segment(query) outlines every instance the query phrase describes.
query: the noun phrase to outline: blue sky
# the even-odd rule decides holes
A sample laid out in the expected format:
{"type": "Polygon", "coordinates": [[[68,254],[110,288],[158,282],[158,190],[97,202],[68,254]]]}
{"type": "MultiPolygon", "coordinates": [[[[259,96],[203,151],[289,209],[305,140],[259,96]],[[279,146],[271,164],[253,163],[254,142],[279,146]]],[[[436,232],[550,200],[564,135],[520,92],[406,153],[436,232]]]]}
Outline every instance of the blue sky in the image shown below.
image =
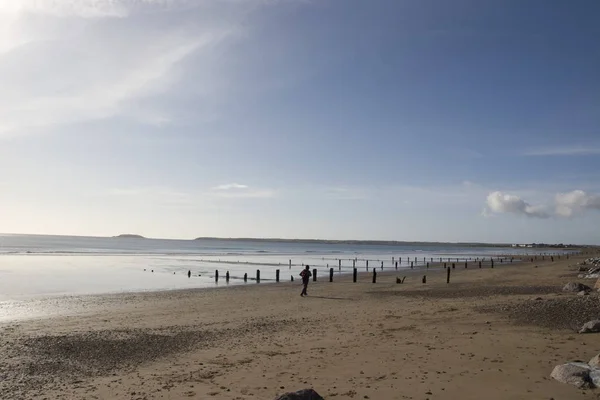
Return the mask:
{"type": "Polygon", "coordinates": [[[566,1],[394,0],[143,0],[25,0],[0,2],[0,232],[99,235],[133,232],[156,237],[189,238],[198,236],[520,242],[555,242],[600,243],[600,49],[598,45],[600,4],[595,0],[566,1]]]}

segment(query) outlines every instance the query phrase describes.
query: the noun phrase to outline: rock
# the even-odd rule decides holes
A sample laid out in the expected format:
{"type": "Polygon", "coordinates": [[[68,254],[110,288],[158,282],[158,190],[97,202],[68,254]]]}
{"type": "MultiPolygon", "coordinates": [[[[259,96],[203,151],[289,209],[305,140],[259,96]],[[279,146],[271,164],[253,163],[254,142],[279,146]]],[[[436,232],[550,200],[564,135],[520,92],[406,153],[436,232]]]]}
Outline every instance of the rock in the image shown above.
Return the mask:
{"type": "Polygon", "coordinates": [[[577,282],[569,282],[563,287],[563,291],[576,293],[582,291],[588,291],[592,289],[588,286],[577,282]]]}
{"type": "Polygon", "coordinates": [[[598,279],[597,280],[594,286],[594,289],[600,289],[600,278],[598,279]]]}
{"type": "Polygon", "coordinates": [[[591,359],[588,364],[593,368],[597,368],[600,367],[600,354],[598,354],[591,359]]]}
{"type": "Polygon", "coordinates": [[[559,365],[554,368],[551,374],[551,377],[560,382],[577,386],[579,388],[587,388],[591,387],[590,366],[584,363],[566,363],[568,364],[559,365]]]}
{"type": "Polygon", "coordinates": [[[275,400],[324,400],[317,392],[312,389],[304,389],[299,391],[286,393],[275,398],[275,400]]]}
{"type": "Polygon", "coordinates": [[[579,333],[591,333],[600,332],[600,320],[593,320],[586,323],[585,323],[579,331],[579,333]]]}
{"type": "Polygon", "coordinates": [[[589,292],[585,291],[581,291],[577,293],[580,297],[581,296],[589,295],[589,292]]]}
{"type": "Polygon", "coordinates": [[[596,387],[600,387],[600,370],[593,368],[594,369],[590,370],[589,376],[593,386],[596,387]]]}

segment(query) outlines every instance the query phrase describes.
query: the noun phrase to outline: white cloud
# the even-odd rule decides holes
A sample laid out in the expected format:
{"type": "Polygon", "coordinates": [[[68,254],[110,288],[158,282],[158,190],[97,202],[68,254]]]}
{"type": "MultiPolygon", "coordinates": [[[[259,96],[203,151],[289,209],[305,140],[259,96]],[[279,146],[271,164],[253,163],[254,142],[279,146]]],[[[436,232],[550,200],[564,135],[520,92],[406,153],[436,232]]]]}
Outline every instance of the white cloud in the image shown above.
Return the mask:
{"type": "Polygon", "coordinates": [[[246,185],[235,183],[231,183],[229,184],[223,184],[218,186],[213,189],[217,190],[221,190],[240,189],[248,189],[248,186],[246,185]]]}
{"type": "Polygon", "coordinates": [[[262,198],[270,198],[275,197],[276,193],[274,190],[262,188],[250,188],[249,186],[235,183],[227,184],[220,185],[205,194],[212,197],[225,198],[237,198],[241,199],[262,198]]]}
{"type": "Polygon", "coordinates": [[[210,193],[211,196],[223,198],[230,198],[249,199],[272,198],[276,196],[276,191],[269,189],[250,189],[248,190],[231,192],[233,191],[217,191],[210,193]]]}
{"type": "Polygon", "coordinates": [[[524,156],[577,156],[592,155],[596,155],[600,154],[600,146],[589,146],[577,145],[575,146],[547,147],[543,148],[531,149],[523,153],[524,156]]]}
{"type": "Polygon", "coordinates": [[[517,196],[503,193],[499,191],[488,194],[486,202],[486,207],[484,210],[484,215],[507,213],[524,215],[529,217],[544,218],[548,218],[550,215],[543,206],[539,205],[533,206],[517,196]]]}
{"type": "Polygon", "coordinates": [[[580,215],[590,210],[600,210],[600,195],[593,194],[589,194],[581,190],[575,190],[570,192],[555,195],[553,203],[551,207],[543,205],[531,205],[520,197],[515,195],[508,194],[498,191],[490,193],[487,197],[485,206],[482,215],[487,216],[491,216],[501,214],[516,214],[539,218],[558,217],[563,217],[567,218],[580,215]]]}
{"type": "Polygon", "coordinates": [[[588,210],[600,210],[600,195],[596,195],[588,194],[581,190],[575,190],[571,192],[557,194],[555,199],[556,207],[556,215],[563,217],[569,217],[581,214],[588,210]]]}
{"type": "Polygon", "coordinates": [[[212,188],[206,195],[213,197],[224,198],[241,198],[239,199],[248,198],[246,199],[255,198],[271,198],[276,196],[276,191],[271,189],[259,188],[252,188],[247,185],[236,183],[229,183],[227,184],[223,184],[212,188]]]}

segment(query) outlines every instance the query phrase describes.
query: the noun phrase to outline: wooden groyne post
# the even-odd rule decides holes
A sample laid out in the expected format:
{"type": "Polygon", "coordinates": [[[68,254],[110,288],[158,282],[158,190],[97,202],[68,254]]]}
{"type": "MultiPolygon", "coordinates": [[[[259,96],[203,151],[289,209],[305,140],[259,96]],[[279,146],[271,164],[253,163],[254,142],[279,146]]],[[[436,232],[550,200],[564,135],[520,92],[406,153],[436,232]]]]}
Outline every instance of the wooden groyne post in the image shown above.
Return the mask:
{"type": "Polygon", "coordinates": [[[446,281],[448,285],[450,282],[450,277],[451,271],[449,267],[447,270],[447,277],[446,281]]]}
{"type": "Polygon", "coordinates": [[[247,273],[244,273],[244,277],[243,280],[244,278],[244,282],[247,282],[247,273]]]}
{"type": "Polygon", "coordinates": [[[278,268],[276,271],[276,282],[279,282],[280,280],[280,271],[278,268]]]}
{"type": "Polygon", "coordinates": [[[411,268],[412,270],[413,268],[413,264],[412,260],[410,264],[411,268]]]}
{"type": "Polygon", "coordinates": [[[383,260],[381,263],[381,269],[383,272],[384,265],[383,260]]]}
{"type": "Polygon", "coordinates": [[[219,274],[218,270],[216,270],[215,273],[215,282],[218,282],[219,274]]]}
{"type": "Polygon", "coordinates": [[[452,269],[455,269],[455,263],[452,263],[452,269]]]}
{"type": "Polygon", "coordinates": [[[333,268],[330,268],[329,275],[329,282],[333,282],[334,270],[333,268]]]}
{"type": "Polygon", "coordinates": [[[337,260],[340,262],[338,262],[339,266],[339,271],[341,271],[341,265],[342,267],[341,263],[341,259],[337,260]]]}
{"type": "Polygon", "coordinates": [[[357,281],[357,268],[353,268],[353,282],[356,283],[357,281]]]}
{"type": "Polygon", "coordinates": [[[315,267],[313,270],[313,282],[316,282],[317,280],[317,270],[315,267]]]}
{"type": "Polygon", "coordinates": [[[228,270],[226,273],[226,281],[228,284],[230,277],[229,271],[228,270]]]}
{"type": "Polygon", "coordinates": [[[466,260],[465,262],[464,266],[465,264],[465,269],[469,268],[468,267],[468,264],[466,260]]]}
{"type": "Polygon", "coordinates": [[[372,283],[376,283],[377,272],[375,268],[373,268],[373,272],[372,283]]]}
{"type": "Polygon", "coordinates": [[[396,262],[395,264],[395,268],[397,271],[398,267],[398,262],[396,262]]]}
{"type": "Polygon", "coordinates": [[[256,282],[259,283],[260,281],[260,270],[257,269],[256,272],[256,282]]]}

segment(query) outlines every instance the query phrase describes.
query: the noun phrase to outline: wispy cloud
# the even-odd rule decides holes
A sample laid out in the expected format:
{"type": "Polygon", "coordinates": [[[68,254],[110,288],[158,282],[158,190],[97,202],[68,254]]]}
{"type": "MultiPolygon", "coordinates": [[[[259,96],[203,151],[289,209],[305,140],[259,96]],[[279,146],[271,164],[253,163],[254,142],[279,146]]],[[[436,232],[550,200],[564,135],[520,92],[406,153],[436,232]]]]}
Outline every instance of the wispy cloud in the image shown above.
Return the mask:
{"type": "Polygon", "coordinates": [[[188,62],[193,58],[194,83],[185,88],[195,95],[194,116],[214,115],[214,108],[225,91],[221,87],[227,79],[217,73],[215,65],[222,57],[222,46],[234,38],[242,38],[246,28],[242,24],[244,10],[263,4],[263,0],[236,1],[230,0],[0,0],[0,132],[0,136],[11,136],[73,123],[120,118],[154,126],[163,126],[176,119],[173,114],[178,112],[165,97],[184,77],[188,62]],[[156,18],[142,18],[146,13],[162,13],[159,24],[156,18]],[[187,8],[196,14],[196,19],[180,11],[187,8]]]}
{"type": "Polygon", "coordinates": [[[246,185],[235,183],[230,183],[228,184],[223,184],[215,187],[214,189],[217,190],[222,190],[241,189],[246,189],[249,187],[246,185]]]}
{"type": "Polygon", "coordinates": [[[370,191],[368,188],[354,187],[330,187],[324,189],[324,193],[326,197],[339,200],[364,200],[370,198],[370,191]]]}
{"type": "Polygon", "coordinates": [[[527,156],[575,156],[598,155],[600,154],[600,146],[589,146],[577,145],[575,146],[545,147],[541,148],[527,150],[521,154],[527,156]]]}
{"type": "Polygon", "coordinates": [[[155,201],[161,204],[189,204],[194,202],[194,194],[173,189],[168,187],[154,186],[149,186],[147,187],[136,187],[114,188],[107,190],[104,195],[120,201],[126,201],[131,200],[144,202],[155,201]]]}
{"type": "Polygon", "coordinates": [[[211,189],[211,190],[205,194],[212,197],[227,198],[237,198],[241,199],[262,198],[270,198],[275,197],[276,191],[272,189],[260,188],[252,188],[246,185],[235,183],[230,183],[217,186],[211,189]]]}
{"type": "Polygon", "coordinates": [[[47,15],[59,17],[102,18],[109,17],[124,18],[135,12],[152,12],[169,10],[187,7],[197,6],[205,2],[201,0],[87,0],[0,0],[0,13],[7,13],[12,14],[27,13],[47,15]]]}

